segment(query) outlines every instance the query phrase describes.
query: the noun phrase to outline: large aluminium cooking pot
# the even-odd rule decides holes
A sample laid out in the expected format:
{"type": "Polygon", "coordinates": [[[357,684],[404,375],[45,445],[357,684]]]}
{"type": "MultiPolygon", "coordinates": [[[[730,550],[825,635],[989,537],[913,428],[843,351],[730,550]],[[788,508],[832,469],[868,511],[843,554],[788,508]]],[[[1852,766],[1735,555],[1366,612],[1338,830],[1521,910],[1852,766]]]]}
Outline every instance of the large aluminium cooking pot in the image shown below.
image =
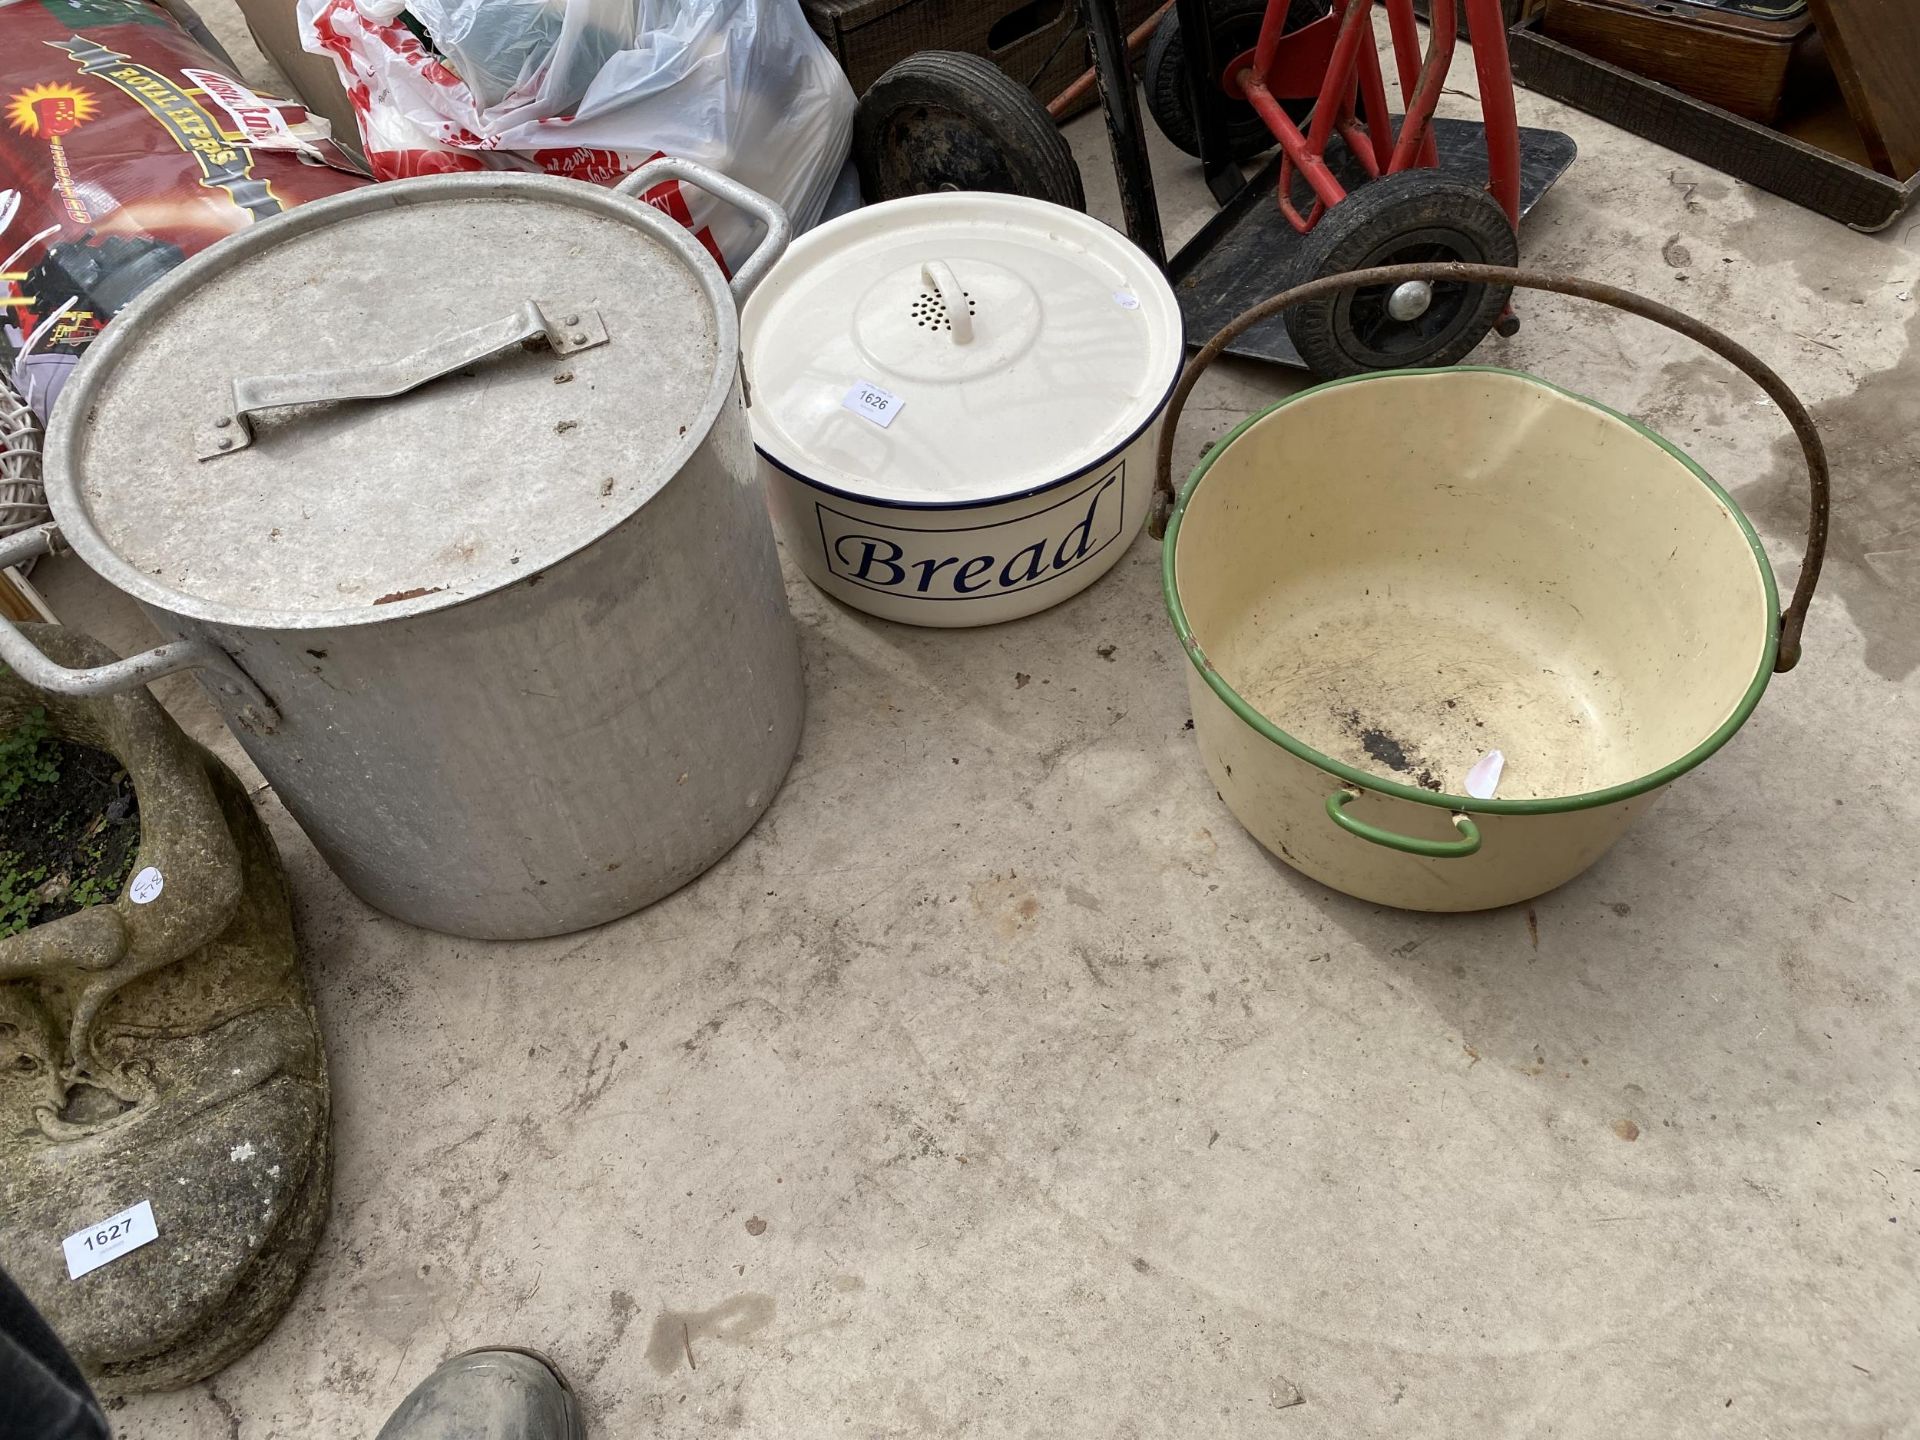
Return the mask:
{"type": "Polygon", "coordinates": [[[1610,287],[1488,266],[1395,266],[1312,282],[1246,311],[1194,358],[1169,406],[1157,472],[1166,487],[1173,427],[1196,378],[1239,332],[1294,303],[1348,287],[1497,282],[1596,299],[1660,322],[1700,341],[1757,380],[1803,442],[1814,494],[1808,548],[1793,602],[1782,614],[1765,552],[1736,504],[1691,459],[1649,430],[1591,401],[1520,373],[1480,368],[1379,373],[1312,388],[1249,418],[1208,453],[1172,508],[1163,554],[1166,600],[1186,651],[1197,741],[1218,794],[1253,835],[1288,864],[1333,887],[1374,902],[1421,910],[1473,910],[1521,901],[1565,882],[1594,862],[1670,783],[1726,743],[1756,706],[1772,672],[1791,667],[1823,555],[1828,485],[1824,452],[1807,411],[1772,371],[1740,346],[1675,310],[1610,287]],[[1491,751],[1506,761],[1496,790],[1491,751]]]}
{"type": "Polygon", "coordinates": [[[840,601],[886,618],[929,626],[977,626],[1033,613],[1076,594],[1112,567],[1138,533],[1147,514],[1157,422],[1182,365],[1183,329],[1178,301],[1157,267],[1122,235],[1084,214],[1019,196],[967,192],[912,197],[867,207],[818,227],[793,245],[744,309],[743,330],[754,434],[781,537],[810,580],[840,601]]]}
{"type": "MultiPolygon", "coordinates": [[[[138,601],[168,642],[142,656],[89,671],[61,670],[6,628],[0,656],[31,683],[60,693],[99,694],[193,667],[287,808],[357,895],[400,919],[468,937],[529,937],[578,930],[639,908],[699,874],[742,836],[776,793],[796,747],[804,707],[799,656],[742,405],[736,303],[779,254],[790,232],[778,207],[701,167],[667,159],[642,168],[616,191],[534,175],[470,174],[397,181],[319,201],[229,238],[168,275],[105,332],[53,415],[45,478],[58,532],[95,571],[138,601]],[[756,214],[767,236],[731,286],[692,234],[633,195],[669,176],[696,184],[756,214]]],[[[52,545],[51,526],[0,547],[9,561],[52,545]]]]}

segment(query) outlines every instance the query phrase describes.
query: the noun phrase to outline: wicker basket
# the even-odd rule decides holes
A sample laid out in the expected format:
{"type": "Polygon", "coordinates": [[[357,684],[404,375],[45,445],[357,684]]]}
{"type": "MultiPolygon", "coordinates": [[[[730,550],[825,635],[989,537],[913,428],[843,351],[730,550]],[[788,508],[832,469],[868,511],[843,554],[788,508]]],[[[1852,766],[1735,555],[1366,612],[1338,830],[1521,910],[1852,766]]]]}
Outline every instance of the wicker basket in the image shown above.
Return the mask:
{"type": "Polygon", "coordinates": [[[42,481],[41,458],[41,433],[37,418],[5,378],[0,375],[0,538],[50,519],[42,481]]]}

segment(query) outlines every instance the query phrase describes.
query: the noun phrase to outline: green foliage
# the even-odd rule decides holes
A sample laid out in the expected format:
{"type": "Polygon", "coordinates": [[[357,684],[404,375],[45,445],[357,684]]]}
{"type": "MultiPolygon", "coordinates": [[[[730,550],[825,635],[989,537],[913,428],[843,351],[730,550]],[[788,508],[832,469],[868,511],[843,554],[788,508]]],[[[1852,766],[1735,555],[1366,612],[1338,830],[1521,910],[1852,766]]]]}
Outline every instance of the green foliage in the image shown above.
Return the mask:
{"type": "Polygon", "coordinates": [[[37,708],[27,712],[11,730],[0,734],[0,808],[9,804],[30,784],[49,784],[57,781],[60,774],[54,751],[54,739],[43,709],[37,708]]]}
{"type": "Polygon", "coordinates": [[[46,878],[44,870],[36,869],[23,872],[16,868],[19,857],[11,853],[0,853],[0,938],[26,930],[30,919],[37,907],[36,891],[46,878]]]}
{"type": "Polygon", "coordinates": [[[76,883],[68,893],[68,900],[79,909],[102,903],[110,903],[118,898],[120,891],[119,882],[110,880],[103,881],[101,877],[89,875],[76,883]]]}
{"type": "Polygon", "coordinates": [[[56,736],[43,709],[33,709],[0,736],[0,833],[7,845],[0,853],[0,938],[93,905],[110,903],[117,899],[138,851],[139,827],[131,813],[135,802],[125,773],[110,754],[56,736]]]}

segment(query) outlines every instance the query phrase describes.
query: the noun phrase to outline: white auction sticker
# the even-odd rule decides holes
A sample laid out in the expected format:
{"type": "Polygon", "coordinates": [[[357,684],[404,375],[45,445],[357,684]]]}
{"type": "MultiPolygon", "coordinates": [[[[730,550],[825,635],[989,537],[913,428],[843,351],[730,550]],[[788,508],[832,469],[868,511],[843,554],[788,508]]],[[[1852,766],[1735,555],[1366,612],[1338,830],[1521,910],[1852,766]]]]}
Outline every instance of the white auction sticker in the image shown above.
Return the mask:
{"type": "Polygon", "coordinates": [[[148,904],[159,897],[164,887],[164,877],[157,867],[147,866],[137,873],[129,884],[128,893],[133,903],[141,905],[148,904]]]}
{"type": "Polygon", "coordinates": [[[1116,290],[1112,296],[1114,302],[1121,307],[1128,310],[1135,310],[1139,308],[1140,302],[1137,296],[1125,290],[1116,290]]]}
{"type": "Polygon", "coordinates": [[[70,1278],[77,1279],[137,1248],[159,1238],[151,1203],[144,1200],[135,1205],[67,1237],[63,1242],[70,1278]]]}
{"type": "Polygon", "coordinates": [[[899,396],[871,382],[862,380],[848,390],[842,400],[842,407],[867,419],[884,429],[889,427],[905,403],[899,396]]]}

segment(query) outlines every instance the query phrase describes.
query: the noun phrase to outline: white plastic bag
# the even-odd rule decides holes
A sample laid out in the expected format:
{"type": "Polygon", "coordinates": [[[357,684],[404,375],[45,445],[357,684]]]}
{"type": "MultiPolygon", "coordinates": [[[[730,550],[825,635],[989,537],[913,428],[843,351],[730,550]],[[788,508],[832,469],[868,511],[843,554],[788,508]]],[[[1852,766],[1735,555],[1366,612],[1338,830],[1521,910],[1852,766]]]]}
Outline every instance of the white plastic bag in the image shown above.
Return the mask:
{"type": "MultiPolygon", "coordinates": [[[[369,163],[378,178],[492,168],[540,171],[608,184],[660,153],[705,163],[781,204],[799,232],[817,223],[849,150],[855,97],[836,61],[807,25],[797,0],[405,0],[405,8],[435,42],[438,58],[399,20],[399,0],[298,0],[303,46],[334,58],[360,125],[369,163]]],[[[667,181],[644,197],[693,228],[729,271],[753,249],[755,222],[692,188],[667,181]]]]}

